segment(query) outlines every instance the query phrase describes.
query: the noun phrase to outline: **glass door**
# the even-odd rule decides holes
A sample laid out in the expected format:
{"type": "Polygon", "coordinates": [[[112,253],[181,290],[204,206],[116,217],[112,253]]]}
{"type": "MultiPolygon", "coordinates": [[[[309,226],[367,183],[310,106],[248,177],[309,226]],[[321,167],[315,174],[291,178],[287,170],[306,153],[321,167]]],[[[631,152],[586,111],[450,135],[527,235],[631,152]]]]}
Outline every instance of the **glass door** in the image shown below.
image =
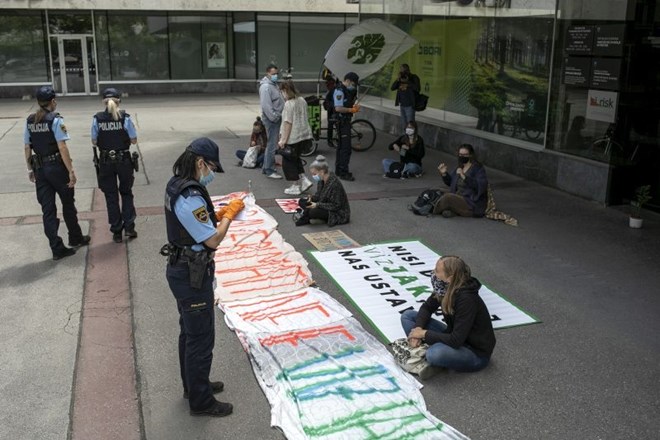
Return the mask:
{"type": "Polygon", "coordinates": [[[96,65],[94,57],[93,44],[93,38],[90,36],[81,36],[63,35],[56,37],[57,43],[56,49],[53,47],[53,64],[54,82],[59,92],[64,95],[88,95],[97,92],[96,75],[96,65]]]}

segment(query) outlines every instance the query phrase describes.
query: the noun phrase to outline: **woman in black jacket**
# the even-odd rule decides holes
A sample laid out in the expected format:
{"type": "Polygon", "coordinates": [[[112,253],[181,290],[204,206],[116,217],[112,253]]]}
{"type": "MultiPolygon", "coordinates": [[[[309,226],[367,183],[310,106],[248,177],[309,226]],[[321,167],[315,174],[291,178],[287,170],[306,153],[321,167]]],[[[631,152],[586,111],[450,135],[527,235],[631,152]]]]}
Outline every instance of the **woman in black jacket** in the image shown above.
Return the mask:
{"type": "Polygon", "coordinates": [[[302,212],[296,221],[296,226],[306,225],[309,224],[311,219],[318,219],[326,221],[329,226],[348,223],[350,220],[350,208],[348,198],[342,184],[335,174],[330,172],[328,164],[324,156],[319,155],[309,167],[313,181],[317,183],[317,190],[315,195],[299,199],[299,205],[302,212]]]}
{"type": "Polygon", "coordinates": [[[469,266],[457,256],[445,256],[438,259],[432,279],[433,293],[422,305],[419,311],[410,310],[403,313],[401,319],[402,325],[411,346],[417,348],[423,341],[429,345],[426,355],[427,366],[418,374],[422,380],[429,379],[437,370],[437,366],[464,372],[479,371],[487,366],[496,342],[490,314],[478,293],[481,283],[472,276],[469,266]],[[445,323],[435,320],[431,316],[441,307],[445,323]]]}
{"type": "Polygon", "coordinates": [[[452,173],[448,173],[448,167],[443,162],[437,167],[445,184],[450,187],[450,191],[442,195],[434,207],[433,214],[441,214],[445,217],[451,217],[455,215],[466,217],[483,217],[486,211],[488,196],[487,192],[488,182],[483,165],[477,161],[475,150],[471,144],[462,144],[457,151],[458,166],[452,173]]]}
{"type": "Polygon", "coordinates": [[[415,121],[409,121],[405,129],[405,134],[389,145],[388,149],[399,152],[399,163],[404,166],[400,169],[400,175],[394,176],[390,175],[391,165],[397,161],[391,159],[383,159],[382,163],[384,172],[387,177],[398,177],[403,178],[414,177],[418,177],[422,175],[422,159],[425,154],[425,148],[424,141],[418,134],[418,129],[415,121]]]}

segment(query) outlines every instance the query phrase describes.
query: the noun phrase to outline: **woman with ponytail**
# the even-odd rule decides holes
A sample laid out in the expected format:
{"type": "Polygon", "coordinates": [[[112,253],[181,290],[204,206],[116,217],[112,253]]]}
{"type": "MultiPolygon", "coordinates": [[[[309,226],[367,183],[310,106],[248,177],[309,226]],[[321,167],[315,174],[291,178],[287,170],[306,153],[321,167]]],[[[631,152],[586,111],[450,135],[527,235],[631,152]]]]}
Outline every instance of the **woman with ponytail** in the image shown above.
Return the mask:
{"type": "Polygon", "coordinates": [[[454,256],[443,256],[438,261],[431,279],[433,292],[417,311],[409,310],[403,313],[401,317],[402,326],[408,338],[409,345],[416,348],[423,342],[429,345],[426,355],[427,366],[420,371],[419,376],[422,380],[428,379],[438,371],[439,367],[464,372],[479,371],[487,366],[496,342],[490,314],[478,293],[481,286],[480,282],[472,276],[470,268],[461,258],[454,256]],[[442,312],[444,323],[431,317],[440,307],[442,312]]]}
{"type": "Polygon", "coordinates": [[[108,88],[103,91],[103,102],[106,108],[94,116],[91,132],[92,144],[100,149],[99,154],[94,153],[99,187],[104,193],[107,207],[108,219],[114,242],[119,243],[123,242],[122,230],[128,238],[137,238],[135,227],[136,213],[132,190],[134,179],[134,171],[136,167],[138,158],[136,153],[132,156],[130,152],[130,144],[137,144],[137,133],[129,114],[118,108],[121,100],[121,94],[116,88],[108,88]],[[119,201],[121,195],[121,206],[119,201]]]}

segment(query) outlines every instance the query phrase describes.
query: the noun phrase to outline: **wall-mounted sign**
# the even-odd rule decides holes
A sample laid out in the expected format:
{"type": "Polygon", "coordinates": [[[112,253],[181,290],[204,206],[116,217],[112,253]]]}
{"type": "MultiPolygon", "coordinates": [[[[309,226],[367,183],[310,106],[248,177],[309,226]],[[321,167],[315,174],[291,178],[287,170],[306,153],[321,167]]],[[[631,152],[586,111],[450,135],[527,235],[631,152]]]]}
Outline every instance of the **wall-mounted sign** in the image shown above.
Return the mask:
{"type": "Polygon", "coordinates": [[[567,54],[576,55],[590,55],[592,52],[594,37],[594,26],[569,26],[567,30],[565,49],[567,54]]]}
{"type": "Polygon", "coordinates": [[[592,59],[591,78],[590,85],[594,88],[610,90],[618,90],[620,77],[621,59],[596,58],[592,59]]]}
{"type": "Polygon", "coordinates": [[[209,68],[226,68],[226,61],[225,42],[206,42],[207,66],[209,68]]]}
{"type": "Polygon", "coordinates": [[[586,119],[606,122],[611,123],[615,122],[617,106],[618,94],[617,92],[613,92],[600,90],[589,90],[588,93],[587,102],[586,119]]]}
{"type": "Polygon", "coordinates": [[[593,54],[599,56],[611,56],[618,57],[623,55],[623,45],[625,29],[625,24],[609,24],[607,25],[599,25],[595,27],[595,34],[593,48],[593,54]]]}
{"type": "Polygon", "coordinates": [[[579,87],[589,87],[590,83],[592,62],[591,58],[583,57],[566,57],[563,66],[563,84],[579,87]]]}

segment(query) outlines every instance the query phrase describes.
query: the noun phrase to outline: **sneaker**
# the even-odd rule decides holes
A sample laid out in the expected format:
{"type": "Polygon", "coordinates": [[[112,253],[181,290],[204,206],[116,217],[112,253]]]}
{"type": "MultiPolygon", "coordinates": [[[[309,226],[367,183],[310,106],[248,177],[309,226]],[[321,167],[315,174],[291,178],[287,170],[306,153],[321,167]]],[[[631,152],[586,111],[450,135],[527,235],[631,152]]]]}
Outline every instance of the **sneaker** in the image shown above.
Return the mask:
{"type": "Polygon", "coordinates": [[[455,213],[452,211],[447,209],[447,210],[442,211],[441,215],[445,218],[450,218],[455,216],[455,213]]]}
{"type": "Polygon", "coordinates": [[[130,238],[136,238],[139,236],[138,235],[135,229],[135,224],[131,224],[133,225],[127,226],[125,228],[125,235],[130,238]]]}
{"type": "Polygon", "coordinates": [[[301,190],[300,186],[296,184],[292,184],[290,187],[285,189],[284,192],[285,194],[290,195],[299,195],[301,194],[301,190]]]}
{"type": "Polygon", "coordinates": [[[116,243],[122,243],[123,241],[122,232],[120,231],[116,232],[113,232],[113,241],[116,243]]]}
{"type": "Polygon", "coordinates": [[[75,240],[69,240],[69,246],[73,247],[74,248],[78,248],[82,246],[85,246],[89,244],[91,240],[91,238],[89,235],[85,235],[80,238],[81,239],[75,240]]]}
{"type": "Polygon", "coordinates": [[[273,172],[273,173],[267,175],[268,178],[275,179],[282,179],[283,177],[279,174],[277,172],[273,172]]]}
{"type": "MultiPolygon", "coordinates": [[[[224,383],[220,381],[216,381],[218,382],[210,382],[213,394],[219,393],[223,391],[224,389],[224,383]]],[[[184,400],[185,399],[189,399],[189,395],[187,390],[184,390],[183,395],[184,400]]]]}
{"type": "Polygon", "coordinates": [[[209,408],[202,410],[195,411],[191,409],[190,411],[190,415],[195,416],[201,416],[222,417],[230,415],[233,411],[233,404],[217,401],[215,401],[209,408]]]}
{"type": "Polygon", "coordinates": [[[427,363],[419,372],[418,375],[419,379],[424,381],[429,379],[434,376],[442,370],[442,368],[427,363]]]}
{"type": "Polygon", "coordinates": [[[64,248],[55,252],[53,252],[53,257],[51,258],[55,261],[59,260],[66,257],[74,255],[77,251],[73,248],[68,248],[64,247],[64,248]]]}
{"type": "Polygon", "coordinates": [[[303,174],[300,190],[300,192],[304,192],[311,188],[313,185],[312,181],[311,181],[304,175],[303,174]]]}

